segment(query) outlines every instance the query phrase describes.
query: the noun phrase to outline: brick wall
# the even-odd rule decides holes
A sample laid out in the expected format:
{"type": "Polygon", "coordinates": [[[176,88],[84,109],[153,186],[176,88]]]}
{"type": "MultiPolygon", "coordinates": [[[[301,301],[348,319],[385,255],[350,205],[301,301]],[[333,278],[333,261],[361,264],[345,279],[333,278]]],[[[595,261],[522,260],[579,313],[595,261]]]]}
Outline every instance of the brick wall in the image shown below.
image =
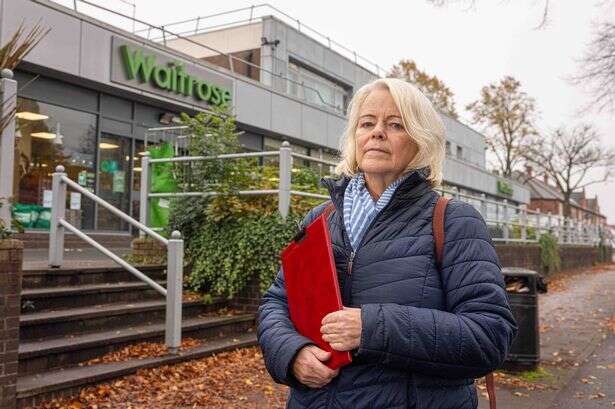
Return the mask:
{"type": "Polygon", "coordinates": [[[23,244],[20,240],[9,239],[0,241],[0,409],[14,409],[16,404],[16,388],[18,364],[19,325],[21,294],[21,286],[23,251],[23,244]]]}
{"type": "Polygon", "coordinates": [[[132,256],[135,262],[144,262],[155,263],[164,261],[166,259],[167,249],[163,244],[151,238],[137,238],[132,240],[131,246],[132,250],[132,256]]]}
{"type": "Polygon", "coordinates": [[[260,289],[260,281],[257,276],[253,276],[245,288],[232,299],[230,304],[232,308],[244,310],[250,312],[255,312],[258,308],[260,301],[261,296],[260,289]]]}
{"type": "MultiPolygon", "coordinates": [[[[496,250],[502,266],[509,267],[521,267],[540,272],[541,261],[540,254],[540,247],[537,245],[523,244],[496,244],[496,250]]],[[[597,247],[578,246],[570,245],[560,245],[561,270],[566,270],[589,267],[599,261],[599,255],[597,247]]],[[[608,252],[612,259],[613,249],[611,248],[608,252]]]]}
{"type": "MultiPolygon", "coordinates": [[[[496,246],[496,250],[502,266],[507,267],[520,267],[540,272],[541,263],[540,248],[538,245],[530,244],[498,244],[496,246]]],[[[564,245],[560,246],[561,268],[567,270],[579,268],[590,267],[598,261],[598,250],[594,247],[574,246],[564,245]]],[[[245,289],[234,297],[230,304],[234,308],[250,311],[256,311],[259,305],[261,296],[259,288],[259,281],[257,277],[253,277],[248,284],[245,289]]],[[[613,250],[611,247],[608,254],[613,258],[613,250]]]]}
{"type": "Polygon", "coordinates": [[[505,267],[519,267],[537,271],[540,271],[540,266],[541,262],[540,255],[540,247],[537,245],[511,244],[496,244],[496,249],[501,265],[505,267]]]}
{"type": "Polygon", "coordinates": [[[553,200],[535,199],[531,199],[529,206],[528,204],[528,209],[533,210],[540,210],[540,212],[546,214],[550,212],[554,215],[560,215],[560,202],[553,200]]]}

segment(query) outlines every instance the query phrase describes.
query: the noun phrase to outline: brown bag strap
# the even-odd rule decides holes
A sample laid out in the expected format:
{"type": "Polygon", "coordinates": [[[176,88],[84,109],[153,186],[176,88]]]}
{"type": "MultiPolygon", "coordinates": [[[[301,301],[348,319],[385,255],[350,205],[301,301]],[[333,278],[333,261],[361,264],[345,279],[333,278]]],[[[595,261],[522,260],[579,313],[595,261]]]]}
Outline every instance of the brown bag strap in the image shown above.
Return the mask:
{"type": "Polygon", "coordinates": [[[443,260],[444,242],[444,221],[446,208],[450,199],[442,196],[440,196],[437,201],[433,212],[432,223],[433,235],[435,244],[436,262],[439,270],[441,268],[443,260]]]}
{"type": "MultiPolygon", "coordinates": [[[[435,244],[436,262],[439,270],[441,270],[443,261],[444,251],[444,240],[445,236],[444,225],[445,214],[446,208],[450,199],[440,196],[437,201],[433,212],[432,223],[433,235],[435,244]]],[[[495,383],[493,373],[486,375],[486,385],[489,401],[489,409],[497,409],[496,406],[495,383]]]]}

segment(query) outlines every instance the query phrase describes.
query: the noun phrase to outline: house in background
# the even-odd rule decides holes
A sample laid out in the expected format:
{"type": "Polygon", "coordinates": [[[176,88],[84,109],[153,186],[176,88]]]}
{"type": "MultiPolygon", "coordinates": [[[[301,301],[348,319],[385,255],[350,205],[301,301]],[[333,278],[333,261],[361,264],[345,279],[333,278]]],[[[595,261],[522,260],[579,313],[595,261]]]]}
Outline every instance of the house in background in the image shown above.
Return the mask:
{"type": "MultiPolygon", "coordinates": [[[[528,209],[539,211],[543,213],[550,213],[555,216],[564,216],[565,197],[558,188],[550,183],[548,177],[545,175],[540,178],[535,176],[531,167],[527,166],[525,173],[519,173],[517,179],[525,184],[530,191],[530,202],[528,209]]],[[[578,192],[573,192],[570,203],[571,212],[570,217],[576,220],[599,226],[606,226],[606,216],[600,213],[597,194],[594,198],[587,198],[584,189],[578,192]]]]}

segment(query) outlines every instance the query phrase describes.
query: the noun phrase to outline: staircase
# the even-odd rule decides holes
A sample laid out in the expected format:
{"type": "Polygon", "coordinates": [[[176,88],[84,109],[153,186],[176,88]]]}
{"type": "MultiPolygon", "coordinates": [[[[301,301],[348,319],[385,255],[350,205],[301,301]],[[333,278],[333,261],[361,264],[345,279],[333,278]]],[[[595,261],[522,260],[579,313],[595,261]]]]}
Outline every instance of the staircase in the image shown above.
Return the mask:
{"type": "MultiPolygon", "coordinates": [[[[75,394],[82,387],[106,381],[135,372],[139,369],[169,364],[202,357],[235,348],[255,345],[254,314],[227,316],[215,315],[216,311],[227,306],[226,300],[216,299],[209,306],[197,301],[183,301],[182,337],[204,339],[201,345],[174,355],[79,367],[80,363],[138,342],[164,342],[165,298],[120,267],[112,268],[31,270],[23,272],[22,311],[20,321],[19,376],[17,387],[18,408],[31,406],[58,396],[75,394]]],[[[165,287],[165,271],[163,267],[149,267],[140,270],[165,287]]]]}

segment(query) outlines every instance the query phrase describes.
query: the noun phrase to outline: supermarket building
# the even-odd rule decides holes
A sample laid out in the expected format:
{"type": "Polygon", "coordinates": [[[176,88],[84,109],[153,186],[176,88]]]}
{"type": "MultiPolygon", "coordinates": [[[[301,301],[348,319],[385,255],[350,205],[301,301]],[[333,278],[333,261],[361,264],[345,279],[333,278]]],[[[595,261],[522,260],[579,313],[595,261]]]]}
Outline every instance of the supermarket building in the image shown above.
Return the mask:
{"type": "MultiPolygon", "coordinates": [[[[378,77],[379,67],[329,39],[295,21],[271,6],[261,6],[264,10],[249,9],[166,25],[164,30],[120,17],[116,14],[90,8],[87,15],[47,0],[0,0],[0,42],[4,43],[23,21],[27,28],[37,23],[52,29],[14,73],[18,82],[17,141],[14,168],[14,200],[16,204],[44,206],[49,203],[52,171],[59,163],[65,167],[70,178],[120,209],[138,219],[140,157],[148,129],[171,125],[180,112],[191,114],[219,105],[228,105],[237,119],[242,147],[247,151],[278,149],[283,140],[288,140],[297,152],[334,161],[345,122],[345,110],[351,96],[360,86],[378,77]],[[237,12],[250,13],[249,18],[238,17],[237,12]]],[[[445,184],[461,191],[515,204],[529,203],[529,191],[517,182],[499,177],[486,170],[484,136],[455,119],[442,115],[447,131],[447,154],[444,173],[445,184]]],[[[69,217],[85,231],[130,233],[129,226],[105,210],[74,194],[69,217]]]]}

